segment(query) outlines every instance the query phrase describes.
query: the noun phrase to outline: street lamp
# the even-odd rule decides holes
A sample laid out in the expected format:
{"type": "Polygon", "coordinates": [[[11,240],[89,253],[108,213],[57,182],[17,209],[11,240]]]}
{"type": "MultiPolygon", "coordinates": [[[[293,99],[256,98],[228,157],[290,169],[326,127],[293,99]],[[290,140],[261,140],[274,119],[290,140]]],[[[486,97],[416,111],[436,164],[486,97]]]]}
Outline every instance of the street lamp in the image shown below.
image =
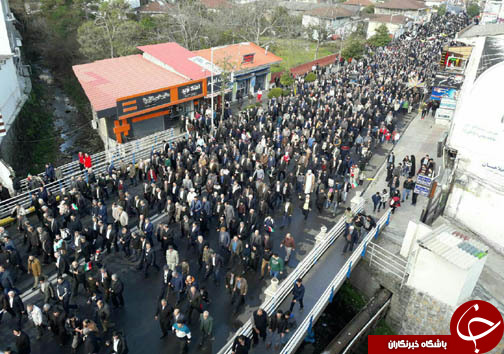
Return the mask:
{"type": "Polygon", "coordinates": [[[211,47],[211,130],[213,134],[214,128],[214,78],[213,72],[214,66],[213,59],[214,47],[211,47]]]}

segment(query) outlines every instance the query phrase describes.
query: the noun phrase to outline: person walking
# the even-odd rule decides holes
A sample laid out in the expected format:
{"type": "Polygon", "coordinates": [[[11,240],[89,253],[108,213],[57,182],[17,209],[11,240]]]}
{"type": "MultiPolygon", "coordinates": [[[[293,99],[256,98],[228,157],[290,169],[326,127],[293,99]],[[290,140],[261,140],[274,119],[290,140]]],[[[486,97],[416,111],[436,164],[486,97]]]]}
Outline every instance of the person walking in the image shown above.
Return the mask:
{"type": "Polygon", "coordinates": [[[378,207],[378,211],[379,213],[381,208],[385,209],[387,204],[389,200],[389,194],[387,190],[385,188],[382,193],[380,203],[378,207]]]}
{"type": "Polygon", "coordinates": [[[158,321],[161,329],[162,334],[160,338],[161,339],[165,338],[170,330],[171,318],[173,310],[171,306],[170,306],[165,298],[163,298],[158,305],[156,313],[154,319],[158,321]]]}
{"type": "Polygon", "coordinates": [[[302,279],[298,278],[295,282],[292,290],[293,298],[290,305],[289,312],[292,312],[296,303],[299,303],[301,312],[304,308],[303,300],[305,291],[305,287],[302,283],[302,279]]]}
{"type": "Polygon", "coordinates": [[[231,304],[237,303],[236,304],[236,306],[233,312],[235,315],[238,314],[239,308],[240,310],[241,305],[245,303],[245,296],[247,295],[248,289],[248,285],[247,280],[243,277],[237,274],[236,279],[232,293],[232,297],[231,304]]]}
{"type": "Polygon", "coordinates": [[[201,338],[199,344],[201,348],[204,344],[205,346],[206,341],[210,339],[211,340],[213,336],[213,319],[210,315],[208,311],[204,311],[200,316],[200,328],[201,338]]]}
{"type": "Polygon", "coordinates": [[[191,332],[188,326],[184,324],[183,320],[178,320],[177,322],[173,324],[172,329],[176,337],[179,341],[179,353],[182,354],[186,352],[190,343],[191,339],[191,332]]]}
{"type": "Polygon", "coordinates": [[[378,191],[373,195],[371,199],[372,199],[373,205],[373,212],[376,212],[377,208],[379,208],[381,200],[380,192],[378,191]]]}
{"type": "Polygon", "coordinates": [[[29,336],[23,331],[22,331],[20,327],[16,327],[16,328],[12,330],[12,332],[16,338],[15,339],[16,348],[17,352],[16,354],[30,354],[31,352],[31,348],[29,336]]]}
{"type": "Polygon", "coordinates": [[[35,256],[31,255],[28,258],[28,263],[27,268],[28,274],[32,274],[34,281],[32,288],[32,290],[34,290],[38,287],[39,283],[39,277],[41,276],[42,272],[40,261],[35,257],[35,256]]]}
{"type": "Polygon", "coordinates": [[[124,300],[123,295],[124,287],[123,282],[119,279],[117,274],[112,274],[111,279],[110,289],[109,289],[111,296],[111,298],[114,308],[124,307],[124,300]]]}
{"type": "Polygon", "coordinates": [[[281,242],[280,247],[284,247],[285,249],[286,254],[284,259],[284,263],[288,265],[293,250],[295,250],[295,241],[291,234],[287,233],[283,241],[281,242]]]}
{"type": "Polygon", "coordinates": [[[37,334],[36,340],[37,339],[38,340],[42,337],[43,331],[43,315],[41,309],[37,306],[33,304],[27,304],[27,310],[28,318],[33,324],[36,330],[37,334]]]}
{"type": "Polygon", "coordinates": [[[262,308],[259,308],[253,313],[252,318],[252,326],[253,344],[254,348],[258,343],[259,341],[259,337],[266,341],[267,334],[268,320],[268,316],[262,308]]]}
{"type": "Polygon", "coordinates": [[[267,349],[270,349],[273,344],[274,350],[278,351],[284,336],[285,336],[285,331],[287,328],[287,324],[281,310],[279,310],[271,316],[269,323],[269,339],[266,346],[267,349]]]}
{"type": "Polygon", "coordinates": [[[404,181],[403,186],[402,200],[401,201],[403,202],[409,198],[409,196],[414,188],[415,186],[415,181],[414,183],[411,177],[410,177],[406,180],[404,181]]]}
{"type": "MultiPolygon", "coordinates": [[[[3,305],[3,310],[9,313],[12,317],[16,319],[16,325],[21,328],[22,317],[25,312],[25,308],[20,296],[16,295],[15,291],[11,289],[7,294],[6,304],[3,305]]],[[[0,320],[3,313],[3,311],[0,311],[0,320]]]]}
{"type": "Polygon", "coordinates": [[[284,268],[284,263],[283,259],[280,258],[278,254],[274,253],[273,254],[270,260],[269,265],[270,276],[279,279],[279,276],[283,274],[284,268]]]}
{"type": "Polygon", "coordinates": [[[341,255],[344,255],[348,249],[351,253],[353,250],[353,248],[355,244],[358,240],[358,233],[354,226],[353,225],[349,227],[349,228],[345,233],[345,245],[341,255]]]}

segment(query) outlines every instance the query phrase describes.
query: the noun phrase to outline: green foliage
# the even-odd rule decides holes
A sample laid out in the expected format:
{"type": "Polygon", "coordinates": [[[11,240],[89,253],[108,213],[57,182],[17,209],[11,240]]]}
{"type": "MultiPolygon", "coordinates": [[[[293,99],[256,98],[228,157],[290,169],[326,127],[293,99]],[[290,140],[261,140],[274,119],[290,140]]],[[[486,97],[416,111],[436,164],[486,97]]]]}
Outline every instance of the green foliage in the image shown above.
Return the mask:
{"type": "Polygon", "coordinates": [[[95,20],[88,20],[79,27],[77,39],[80,45],[80,52],[90,60],[95,60],[120,56],[134,53],[139,42],[139,35],[141,32],[141,26],[138,22],[131,20],[125,20],[130,6],[123,0],[111,0],[100,4],[100,8],[95,20]]]}
{"type": "Polygon", "coordinates": [[[480,13],[480,9],[479,5],[475,2],[472,2],[467,5],[466,13],[467,11],[468,16],[472,18],[473,17],[478,16],[480,13]]]}
{"type": "Polygon", "coordinates": [[[274,64],[276,65],[272,65],[270,69],[271,73],[276,73],[285,71],[285,69],[282,65],[278,64],[274,64]]]}
{"type": "Polygon", "coordinates": [[[13,168],[22,174],[29,173],[39,173],[44,171],[46,161],[54,161],[57,149],[56,141],[58,138],[54,133],[54,124],[52,116],[47,110],[47,106],[45,102],[43,85],[39,82],[34,80],[32,90],[28,99],[22,108],[15,122],[15,128],[17,145],[16,147],[19,158],[14,161],[13,168]]]}
{"type": "Polygon", "coordinates": [[[260,107],[262,104],[259,102],[255,102],[255,103],[247,105],[243,110],[255,109],[256,107],[260,107]]]}
{"type": "Polygon", "coordinates": [[[291,92],[291,90],[287,89],[283,89],[282,92],[282,96],[288,96],[291,92]]]}
{"type": "Polygon", "coordinates": [[[375,9],[374,5],[368,5],[370,6],[367,6],[361,11],[368,14],[373,14],[375,13],[375,9]]]}
{"type": "Polygon", "coordinates": [[[310,72],[306,74],[305,78],[305,82],[314,82],[317,78],[316,74],[312,72],[310,72]]]}
{"type": "Polygon", "coordinates": [[[270,99],[274,98],[278,98],[278,97],[282,96],[283,90],[283,89],[278,87],[271,89],[268,93],[268,98],[270,99]]]}
{"type": "Polygon", "coordinates": [[[438,15],[443,16],[446,14],[446,4],[443,4],[438,8],[437,13],[438,15]]]}
{"type": "Polygon", "coordinates": [[[345,43],[341,53],[342,57],[347,60],[351,58],[355,59],[359,59],[363,56],[365,49],[364,44],[364,40],[357,38],[349,38],[345,43]]]}
{"type": "Polygon", "coordinates": [[[398,334],[394,332],[386,322],[384,318],[381,318],[377,325],[370,334],[371,335],[395,335],[398,334]]]}
{"type": "Polygon", "coordinates": [[[349,307],[356,311],[358,311],[366,305],[367,301],[365,297],[347,281],[346,281],[340,289],[339,294],[344,305],[349,307]]]}
{"type": "Polygon", "coordinates": [[[357,26],[356,30],[349,35],[348,38],[349,39],[355,39],[364,40],[366,37],[367,33],[366,28],[364,23],[359,23],[357,26]]]}
{"type": "Polygon", "coordinates": [[[290,87],[294,82],[294,79],[291,74],[290,71],[285,71],[280,78],[280,83],[284,86],[290,87]]]}
{"type": "Polygon", "coordinates": [[[376,29],[376,33],[370,38],[369,38],[368,42],[371,46],[375,47],[379,47],[386,46],[391,40],[389,32],[387,27],[384,23],[376,29]]]}

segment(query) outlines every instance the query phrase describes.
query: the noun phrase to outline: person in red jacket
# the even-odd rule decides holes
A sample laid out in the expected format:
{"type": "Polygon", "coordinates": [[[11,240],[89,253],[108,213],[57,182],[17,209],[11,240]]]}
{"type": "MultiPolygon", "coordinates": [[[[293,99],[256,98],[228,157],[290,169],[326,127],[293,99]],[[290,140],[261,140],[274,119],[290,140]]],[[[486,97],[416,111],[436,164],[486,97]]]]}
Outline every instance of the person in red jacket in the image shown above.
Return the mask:
{"type": "Polygon", "coordinates": [[[148,171],[147,177],[149,181],[150,182],[154,182],[154,184],[157,180],[157,177],[154,169],[152,168],[150,168],[149,173],[148,171]]]}
{"type": "Polygon", "coordinates": [[[84,156],[84,167],[85,165],[86,169],[88,169],[92,167],[92,160],[90,155],[86,153],[84,156]]]}
{"type": "Polygon", "coordinates": [[[81,152],[78,153],[79,163],[79,167],[81,171],[84,169],[84,165],[85,159],[84,154],[81,152]]]}

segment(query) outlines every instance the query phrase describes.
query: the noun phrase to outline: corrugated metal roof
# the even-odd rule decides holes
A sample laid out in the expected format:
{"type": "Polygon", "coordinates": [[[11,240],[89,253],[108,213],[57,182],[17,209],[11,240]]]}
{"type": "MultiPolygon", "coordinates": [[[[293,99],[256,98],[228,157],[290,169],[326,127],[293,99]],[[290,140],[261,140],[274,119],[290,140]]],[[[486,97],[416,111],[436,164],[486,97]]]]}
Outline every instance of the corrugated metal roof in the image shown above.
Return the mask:
{"type": "Polygon", "coordinates": [[[461,232],[452,227],[447,225],[443,225],[436,229],[429,235],[420,241],[419,242],[421,246],[442,257],[451,263],[463,269],[467,269],[486,256],[487,254],[488,247],[482,243],[472,239],[465,235],[461,232]]]}

